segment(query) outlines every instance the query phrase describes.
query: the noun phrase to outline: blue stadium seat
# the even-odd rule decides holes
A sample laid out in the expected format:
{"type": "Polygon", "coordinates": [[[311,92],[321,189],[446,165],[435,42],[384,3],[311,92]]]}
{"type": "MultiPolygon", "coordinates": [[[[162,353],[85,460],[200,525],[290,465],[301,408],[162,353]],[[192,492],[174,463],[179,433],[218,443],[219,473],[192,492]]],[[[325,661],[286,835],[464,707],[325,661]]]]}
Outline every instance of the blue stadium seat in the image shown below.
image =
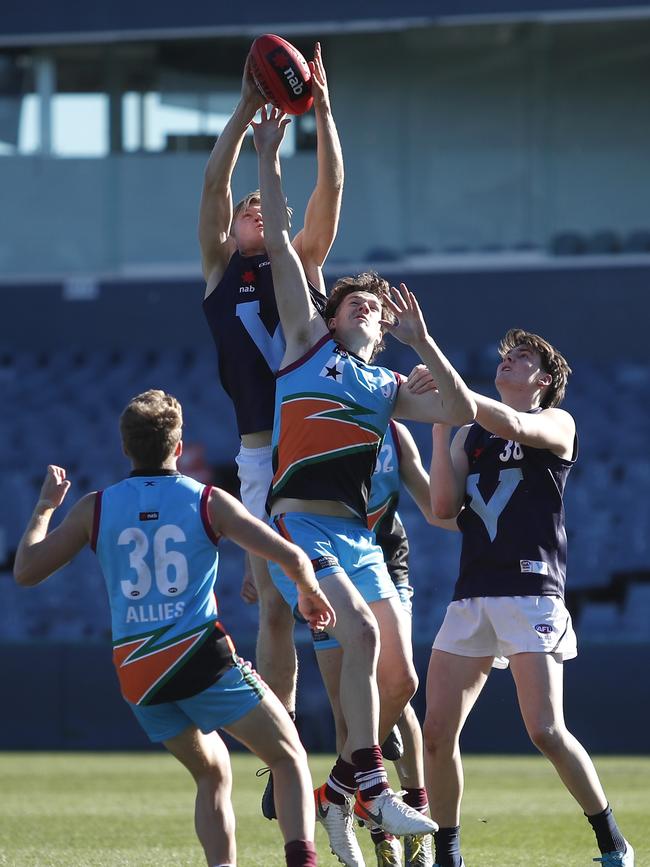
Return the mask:
{"type": "Polygon", "coordinates": [[[550,244],[550,250],[552,254],[559,256],[565,256],[580,255],[584,253],[586,249],[586,241],[583,235],[575,231],[563,231],[552,236],[550,244]]]}

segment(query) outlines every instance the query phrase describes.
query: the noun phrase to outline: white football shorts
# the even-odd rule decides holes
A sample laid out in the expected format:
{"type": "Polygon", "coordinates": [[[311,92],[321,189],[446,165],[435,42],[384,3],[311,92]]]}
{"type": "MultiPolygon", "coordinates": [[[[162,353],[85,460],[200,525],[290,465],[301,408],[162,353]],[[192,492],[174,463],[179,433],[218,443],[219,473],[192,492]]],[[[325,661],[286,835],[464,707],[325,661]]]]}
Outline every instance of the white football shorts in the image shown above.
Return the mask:
{"type": "Polygon", "coordinates": [[[519,596],[515,597],[478,597],[451,602],[433,644],[432,648],[462,656],[475,657],[494,656],[494,668],[508,668],[509,657],[522,652],[556,653],[563,661],[577,656],[577,642],[570,615],[562,599],[552,596],[519,596]]]}
{"type": "Polygon", "coordinates": [[[258,519],[268,522],[268,517],[266,513],[266,501],[273,475],[272,466],[272,445],[255,448],[248,448],[241,445],[239,453],[235,459],[238,467],[238,475],[240,482],[240,494],[243,505],[258,519]]]}

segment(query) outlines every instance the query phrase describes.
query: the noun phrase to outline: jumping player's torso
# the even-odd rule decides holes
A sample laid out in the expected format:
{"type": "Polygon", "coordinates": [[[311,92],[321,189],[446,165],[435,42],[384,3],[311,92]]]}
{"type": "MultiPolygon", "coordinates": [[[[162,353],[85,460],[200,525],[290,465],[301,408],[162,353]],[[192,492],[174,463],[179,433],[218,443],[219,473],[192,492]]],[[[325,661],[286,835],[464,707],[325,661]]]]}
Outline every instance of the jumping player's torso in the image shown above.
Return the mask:
{"type": "MultiPolygon", "coordinates": [[[[215,288],[203,301],[203,308],[217,349],[219,373],[222,385],[234,404],[239,434],[243,436],[272,429],[274,416],[275,376],[283,357],[285,346],[274,293],[270,263],[266,253],[245,257],[235,252],[230,259],[222,278],[215,288]]],[[[316,307],[322,311],[325,299],[323,295],[310,285],[312,300],[316,307]]]]}
{"type": "Polygon", "coordinates": [[[341,503],[365,521],[371,478],[379,448],[396,401],[400,377],[385,368],[366,363],[338,345],[329,335],[325,335],[312,349],[296,362],[279,371],[276,383],[276,403],[273,433],[273,462],[274,474],[270,497],[271,505],[280,498],[304,501],[332,501],[341,503]]]}
{"type": "Polygon", "coordinates": [[[469,464],[464,507],[458,519],[463,541],[459,576],[454,593],[454,600],[484,596],[554,595],[563,598],[566,576],[566,536],[563,499],[565,483],[577,452],[577,438],[572,461],[560,458],[548,450],[523,445],[491,434],[475,423],[469,430],[464,444],[469,464]]]}
{"type": "Polygon", "coordinates": [[[203,689],[216,678],[215,660],[225,661],[234,649],[217,622],[217,606],[214,591],[218,562],[217,541],[208,517],[207,504],[210,488],[175,472],[162,470],[148,475],[135,474],[97,494],[91,546],[97,553],[107,587],[112,615],[113,656],[123,694],[130,702],[146,704],[186,697],[203,689]]]}
{"type": "Polygon", "coordinates": [[[408,583],[408,558],[409,548],[406,533],[397,510],[399,501],[401,448],[395,423],[391,420],[380,448],[371,481],[371,488],[368,506],[368,528],[374,532],[377,543],[382,549],[385,561],[394,584],[408,583]]]}

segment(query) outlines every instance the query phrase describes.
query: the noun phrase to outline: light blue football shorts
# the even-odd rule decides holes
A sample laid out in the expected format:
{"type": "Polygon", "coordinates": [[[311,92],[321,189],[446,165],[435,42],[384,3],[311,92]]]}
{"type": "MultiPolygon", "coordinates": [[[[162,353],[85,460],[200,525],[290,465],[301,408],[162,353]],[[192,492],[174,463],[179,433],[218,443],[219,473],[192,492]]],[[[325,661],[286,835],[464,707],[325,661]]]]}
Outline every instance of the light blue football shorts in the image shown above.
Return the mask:
{"type": "Polygon", "coordinates": [[[128,703],[136,718],[151,741],[162,742],[179,734],[189,726],[195,726],[205,734],[233,723],[247,714],[260,702],[267,688],[250,664],[238,658],[236,665],[230,669],[211,686],[191,697],[177,701],[145,706],[128,703]]]}
{"type": "MultiPolygon", "coordinates": [[[[292,512],[273,516],[270,526],[284,538],[301,547],[310,558],[318,581],[337,572],[345,572],[366,603],[396,596],[397,592],[388,572],[381,548],[376,544],[374,536],[359,518],[347,518],[318,515],[312,513],[292,512]]],[[[297,611],[298,594],[295,583],[288,578],[277,564],[270,562],[269,569],[273,582],[296,615],[301,619],[297,611]]],[[[315,650],[339,646],[337,641],[325,633],[315,633],[315,650]]]]}

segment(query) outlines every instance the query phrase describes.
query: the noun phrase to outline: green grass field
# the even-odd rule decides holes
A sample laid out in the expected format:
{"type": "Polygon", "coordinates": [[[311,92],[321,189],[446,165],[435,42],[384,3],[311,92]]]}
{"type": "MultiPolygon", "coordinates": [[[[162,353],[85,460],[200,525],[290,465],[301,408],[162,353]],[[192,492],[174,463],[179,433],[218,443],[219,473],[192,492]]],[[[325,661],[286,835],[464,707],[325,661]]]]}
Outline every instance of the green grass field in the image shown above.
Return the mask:
{"type": "MultiPolygon", "coordinates": [[[[0,864],[19,867],[202,867],[204,860],[193,831],[193,785],[190,776],[166,754],[0,753],[0,864]]],[[[591,830],[545,760],[535,757],[467,757],[463,828],[463,851],[469,867],[588,867],[596,851],[591,830]]],[[[632,841],[636,851],[636,867],[650,866],[650,757],[606,757],[596,763],[624,833],[632,841]]],[[[236,754],[233,759],[235,808],[238,821],[239,867],[281,867],[285,863],[277,823],[262,819],[258,805],[265,780],[254,777],[259,762],[248,755],[236,754]]],[[[323,830],[317,828],[317,844],[322,867],[339,864],[329,851],[323,830]]],[[[324,779],[333,757],[317,756],[310,760],[315,781],[324,779]]],[[[376,867],[366,831],[358,832],[368,867],[376,867]]]]}

